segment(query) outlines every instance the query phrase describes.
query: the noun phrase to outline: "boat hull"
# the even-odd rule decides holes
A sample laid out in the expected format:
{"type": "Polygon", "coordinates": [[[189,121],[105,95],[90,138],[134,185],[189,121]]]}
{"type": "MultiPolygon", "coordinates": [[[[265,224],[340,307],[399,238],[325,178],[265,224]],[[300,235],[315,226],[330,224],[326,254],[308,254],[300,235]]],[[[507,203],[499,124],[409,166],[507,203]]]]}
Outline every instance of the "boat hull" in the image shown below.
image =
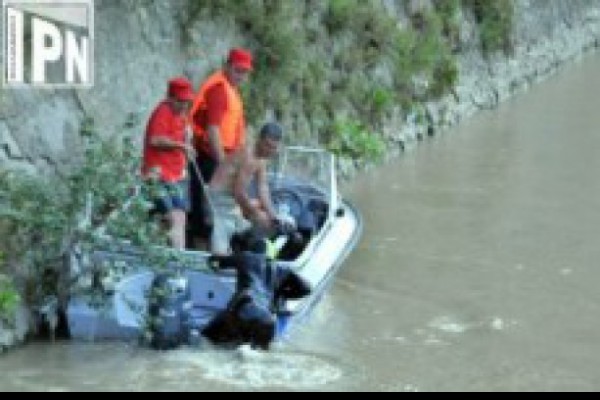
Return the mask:
{"type": "MultiPolygon", "coordinates": [[[[362,235],[362,220],[360,215],[350,203],[343,201],[335,214],[323,228],[319,235],[299,259],[293,262],[281,262],[282,266],[291,270],[308,283],[311,289],[311,294],[299,300],[284,302],[277,312],[277,336],[287,335],[291,329],[307,317],[326,291],[340,267],[362,235]]],[[[157,274],[140,264],[135,272],[121,279],[101,309],[90,305],[90,299],[85,297],[74,297],[70,303],[67,312],[71,337],[77,340],[95,341],[100,340],[137,340],[144,336],[149,308],[148,295],[157,274]]],[[[186,321],[193,326],[195,331],[200,331],[227,307],[236,290],[236,275],[232,272],[199,271],[182,267],[182,277],[187,285],[186,321]]],[[[204,262],[209,255],[199,252],[187,252],[188,256],[204,262]]],[[[121,255],[117,253],[104,252],[95,255],[100,258],[120,259],[121,255]]]]}

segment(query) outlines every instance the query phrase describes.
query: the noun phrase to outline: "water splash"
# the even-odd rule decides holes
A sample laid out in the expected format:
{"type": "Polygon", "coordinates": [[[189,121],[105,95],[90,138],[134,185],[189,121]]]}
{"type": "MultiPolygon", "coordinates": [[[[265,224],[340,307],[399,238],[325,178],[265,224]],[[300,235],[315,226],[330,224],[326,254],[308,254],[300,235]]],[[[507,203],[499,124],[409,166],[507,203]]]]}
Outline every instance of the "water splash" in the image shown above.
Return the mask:
{"type": "Polygon", "coordinates": [[[513,320],[509,320],[496,316],[480,322],[475,322],[467,323],[448,316],[444,316],[433,319],[428,325],[429,328],[447,334],[460,335],[472,330],[481,330],[504,331],[518,324],[513,320]]]}
{"type": "Polygon", "coordinates": [[[245,345],[234,351],[193,351],[189,350],[174,352],[169,355],[170,361],[182,365],[191,374],[200,374],[204,379],[242,387],[249,387],[257,389],[266,388],[289,388],[298,389],[319,387],[339,380],[342,375],[341,369],[315,355],[311,355],[287,352],[276,350],[268,352],[256,351],[245,345]]]}

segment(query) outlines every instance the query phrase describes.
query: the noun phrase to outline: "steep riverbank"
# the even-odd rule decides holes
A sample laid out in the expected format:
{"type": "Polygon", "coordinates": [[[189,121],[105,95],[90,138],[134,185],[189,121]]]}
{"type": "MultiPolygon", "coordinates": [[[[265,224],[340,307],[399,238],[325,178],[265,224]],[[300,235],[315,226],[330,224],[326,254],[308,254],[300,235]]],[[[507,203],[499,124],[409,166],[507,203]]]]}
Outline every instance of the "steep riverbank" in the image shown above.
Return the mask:
{"type": "MultiPolygon", "coordinates": [[[[201,78],[218,65],[230,47],[239,44],[257,46],[257,37],[249,38],[246,30],[230,18],[190,9],[190,1],[157,2],[97,0],[96,4],[95,85],[93,89],[79,91],[0,88],[0,167],[42,171],[61,168],[71,162],[71,156],[81,144],[80,127],[85,118],[94,118],[96,129],[107,134],[141,131],[151,107],[163,95],[165,79],[185,71],[197,85],[201,78]]],[[[427,135],[434,135],[479,110],[491,108],[511,95],[549,76],[563,64],[598,46],[600,42],[600,0],[515,0],[512,31],[509,50],[483,54],[476,16],[464,9],[458,13],[456,48],[452,50],[458,65],[458,83],[440,98],[420,101],[416,107],[389,103],[375,125],[387,144],[387,154],[391,157],[427,135]]],[[[360,85],[375,89],[395,73],[385,56],[367,68],[352,58],[351,49],[360,34],[332,33],[327,24],[328,3],[313,4],[307,1],[291,31],[314,39],[298,60],[322,60],[315,64],[316,73],[325,76],[318,95],[336,104],[335,113],[353,115],[359,106],[339,96],[335,89],[337,84],[360,85]]],[[[290,106],[283,108],[276,104],[266,104],[265,113],[256,115],[250,122],[252,126],[260,124],[264,118],[276,116],[296,135],[295,142],[316,143],[326,135],[325,126],[317,116],[326,118],[328,114],[309,109],[308,92],[299,91],[275,80],[271,85],[284,87],[283,93],[273,94],[273,99],[290,106]]],[[[412,24],[415,15],[423,15],[434,9],[435,1],[388,0],[380,2],[388,14],[400,25],[412,24]]],[[[0,328],[0,348],[23,339],[27,318],[18,318],[18,335],[0,328]]],[[[350,177],[362,163],[347,158],[342,164],[342,173],[350,177]]],[[[416,87],[428,85],[417,77],[409,82],[416,87]]]]}

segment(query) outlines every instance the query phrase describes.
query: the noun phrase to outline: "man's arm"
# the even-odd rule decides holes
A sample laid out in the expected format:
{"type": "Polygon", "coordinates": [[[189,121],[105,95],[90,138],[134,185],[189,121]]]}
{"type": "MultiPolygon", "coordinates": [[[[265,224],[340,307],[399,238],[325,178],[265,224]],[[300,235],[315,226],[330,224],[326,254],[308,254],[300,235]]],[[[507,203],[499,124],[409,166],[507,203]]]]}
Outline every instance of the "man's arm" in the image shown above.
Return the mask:
{"type": "Polygon", "coordinates": [[[188,154],[193,154],[194,150],[191,145],[174,140],[165,135],[164,136],[159,134],[160,135],[155,135],[150,138],[149,145],[159,150],[166,151],[180,150],[188,154]]]}
{"type": "Polygon", "coordinates": [[[256,208],[247,192],[248,187],[254,174],[254,169],[247,153],[247,151],[243,151],[237,156],[241,157],[240,166],[237,170],[233,183],[233,193],[236,200],[245,215],[254,216],[258,210],[256,208]]]}
{"type": "MultiPolygon", "coordinates": [[[[260,183],[260,166],[253,165],[247,154],[235,178],[233,190],[236,200],[242,209],[245,216],[254,224],[268,230],[272,230],[275,219],[270,212],[263,210],[261,206],[251,199],[248,195],[247,188],[253,177],[256,176],[259,180],[258,185],[265,185],[265,183],[260,183]]],[[[264,178],[266,183],[266,170],[265,168],[264,178]]],[[[272,211],[272,206],[268,208],[272,211]]],[[[258,189],[264,192],[264,189],[258,189]]]]}
{"type": "Polygon", "coordinates": [[[218,126],[212,125],[208,125],[208,133],[209,141],[212,153],[215,158],[215,161],[219,164],[223,162],[225,158],[225,152],[221,143],[220,130],[218,126]]]}
{"type": "Polygon", "coordinates": [[[178,140],[178,138],[170,128],[171,126],[172,115],[165,106],[160,106],[154,111],[148,124],[147,133],[147,142],[150,147],[160,151],[182,151],[189,155],[191,149],[193,153],[192,145],[186,140],[178,140]]]}
{"type": "Polygon", "coordinates": [[[275,210],[274,210],[269,188],[268,181],[267,166],[265,161],[261,162],[257,172],[258,193],[260,204],[267,214],[267,215],[271,220],[275,220],[277,217],[275,210]]]}

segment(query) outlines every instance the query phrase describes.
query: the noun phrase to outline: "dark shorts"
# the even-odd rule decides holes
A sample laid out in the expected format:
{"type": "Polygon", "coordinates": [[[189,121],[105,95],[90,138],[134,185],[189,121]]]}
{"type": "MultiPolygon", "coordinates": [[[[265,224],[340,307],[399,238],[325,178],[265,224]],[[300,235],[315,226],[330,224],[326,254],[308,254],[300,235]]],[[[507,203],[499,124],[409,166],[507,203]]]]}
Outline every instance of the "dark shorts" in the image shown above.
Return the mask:
{"type": "Polygon", "coordinates": [[[165,214],[172,211],[177,210],[188,212],[190,208],[189,189],[189,180],[184,180],[179,182],[171,183],[162,182],[158,185],[157,192],[154,202],[155,206],[154,213],[165,214]]]}

